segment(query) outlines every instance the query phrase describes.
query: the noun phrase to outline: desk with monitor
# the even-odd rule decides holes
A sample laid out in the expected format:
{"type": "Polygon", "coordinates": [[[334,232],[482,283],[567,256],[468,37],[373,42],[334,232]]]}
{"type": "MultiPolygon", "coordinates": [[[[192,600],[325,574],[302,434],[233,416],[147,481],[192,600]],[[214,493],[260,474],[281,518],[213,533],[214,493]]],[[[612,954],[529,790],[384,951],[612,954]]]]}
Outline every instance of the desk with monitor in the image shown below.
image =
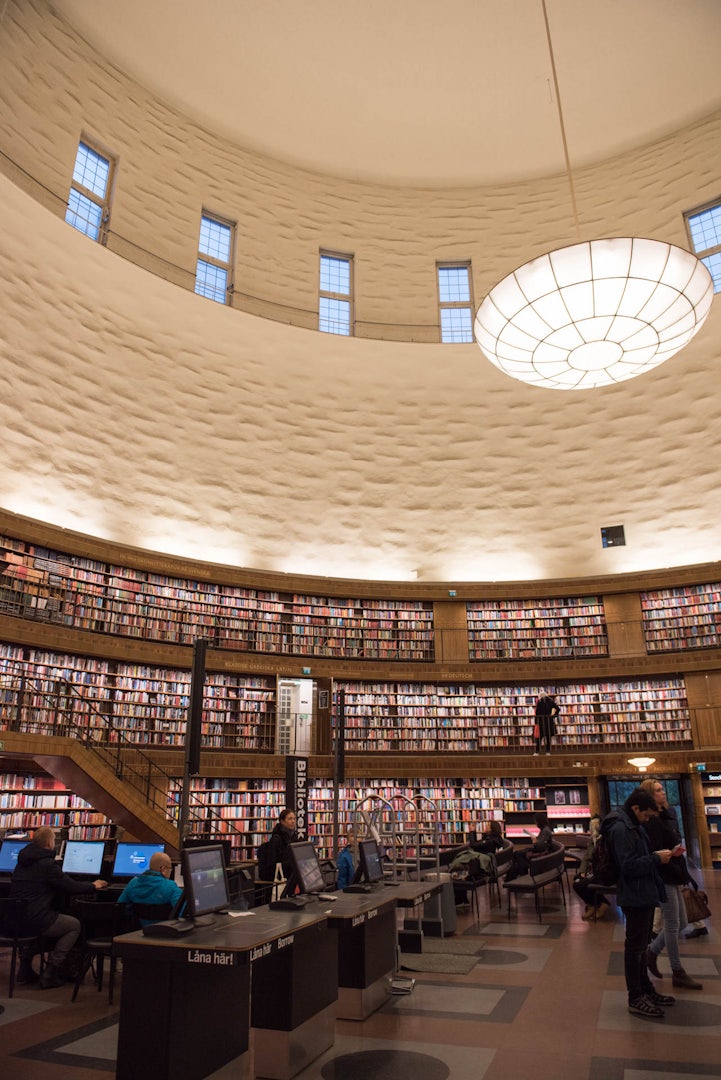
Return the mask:
{"type": "Polygon", "coordinates": [[[177,920],[181,933],[150,928],[116,938],[116,951],[124,963],[116,1077],[120,1080],[199,1080],[232,1061],[239,1077],[249,1075],[249,1030],[254,1028],[254,1075],[275,1080],[289,1080],[333,1044],[335,1016],[363,1019],[388,999],[396,963],[396,907],[422,905],[439,886],[433,884],[405,882],[391,888],[379,884],[368,892],[338,893],[334,902],[314,896],[298,910],[272,910],[264,906],[238,916],[218,912],[219,901],[228,899],[223,866],[201,850],[193,855],[182,853],[186,904],[196,921],[187,934],[185,920],[177,920]],[[153,1020],[152,1038],[147,1037],[148,1018],[153,1020]]]}

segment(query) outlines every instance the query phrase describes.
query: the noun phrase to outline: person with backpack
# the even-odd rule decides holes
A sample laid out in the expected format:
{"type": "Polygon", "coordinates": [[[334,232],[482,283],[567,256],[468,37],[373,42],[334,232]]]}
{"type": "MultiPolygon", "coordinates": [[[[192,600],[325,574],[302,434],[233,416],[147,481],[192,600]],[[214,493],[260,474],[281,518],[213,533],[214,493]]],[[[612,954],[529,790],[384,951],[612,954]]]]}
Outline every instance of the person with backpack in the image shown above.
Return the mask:
{"type": "Polygon", "coordinates": [[[666,900],[666,893],[659,869],[669,862],[674,853],[670,847],[652,852],[644,825],[659,813],[653,795],[637,787],[625,801],[622,808],[607,815],[601,825],[601,839],[607,843],[617,868],[617,899],[625,917],[624,971],[628,997],[628,1012],[644,1018],[657,1019],[664,1017],[663,1007],[675,1004],[674,996],[658,994],[648,976],[646,965],[646,954],[656,905],[666,900]]]}
{"type": "Polygon", "coordinates": [[[687,974],[682,964],[679,949],[680,932],[688,925],[681,887],[689,882],[689,874],[681,843],[681,836],[675,811],[669,806],[663,785],[660,781],[649,778],[639,786],[652,795],[659,813],[645,825],[652,851],[669,847],[680,851],[659,869],[665,886],[666,900],[660,904],[662,915],[662,926],[647,950],[646,961],[648,969],[655,978],[663,978],[658,966],[658,959],[665,945],[672,970],[672,985],[677,988],[701,990],[704,986],[687,974]]]}

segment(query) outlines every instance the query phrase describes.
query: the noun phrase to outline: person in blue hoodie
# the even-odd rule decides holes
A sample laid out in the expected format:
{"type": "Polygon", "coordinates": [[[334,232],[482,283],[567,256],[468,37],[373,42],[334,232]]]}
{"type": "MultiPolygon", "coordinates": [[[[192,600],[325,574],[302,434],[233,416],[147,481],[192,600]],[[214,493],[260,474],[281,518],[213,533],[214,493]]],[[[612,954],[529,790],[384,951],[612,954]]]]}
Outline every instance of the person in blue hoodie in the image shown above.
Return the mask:
{"type": "Polygon", "coordinates": [[[340,852],[337,859],[337,881],[336,886],[338,890],[342,890],[353,882],[355,871],[355,866],[352,847],[353,847],[354,837],[353,831],[350,829],[344,839],[345,845],[340,852]]]}
{"type": "MultiPolygon", "coordinates": [[[[133,904],[151,905],[170,904],[173,909],[182,895],[182,890],[172,879],[172,860],[165,852],[155,852],[151,857],[148,869],[134,878],[126,885],[118,899],[118,903],[126,905],[132,909],[133,904]]],[[[141,920],[144,926],[150,920],[141,920]]]]}
{"type": "Polygon", "coordinates": [[[655,906],[667,898],[659,867],[669,862],[674,852],[668,848],[652,852],[644,825],[658,813],[654,797],[638,787],[629,796],[621,809],[606,815],[601,826],[601,835],[606,839],[617,868],[617,901],[624,914],[626,923],[624,954],[624,971],[628,995],[628,1008],[630,1013],[646,1018],[660,1018],[664,1017],[663,1006],[673,1005],[675,1000],[672,996],[657,994],[649,978],[646,967],[646,952],[652,928],[655,906]]]}

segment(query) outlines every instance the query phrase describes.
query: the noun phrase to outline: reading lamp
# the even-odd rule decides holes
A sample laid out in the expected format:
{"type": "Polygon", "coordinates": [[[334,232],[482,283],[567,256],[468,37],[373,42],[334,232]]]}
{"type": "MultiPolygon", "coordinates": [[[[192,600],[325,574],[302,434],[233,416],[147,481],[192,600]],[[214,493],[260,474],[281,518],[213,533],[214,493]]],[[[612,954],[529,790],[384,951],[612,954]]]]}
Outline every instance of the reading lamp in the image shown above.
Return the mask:
{"type": "Polygon", "coordinates": [[[697,333],[708,314],[713,297],[713,280],[706,266],[691,253],[673,245],[649,239],[627,237],[582,241],[546,3],[541,0],[575,227],[578,243],[535,258],[507,276],[490,291],[478,310],[474,325],[476,341],[486,357],[507,375],[536,386],[562,390],[587,389],[623,381],[649,371],[674,355],[697,333]]]}

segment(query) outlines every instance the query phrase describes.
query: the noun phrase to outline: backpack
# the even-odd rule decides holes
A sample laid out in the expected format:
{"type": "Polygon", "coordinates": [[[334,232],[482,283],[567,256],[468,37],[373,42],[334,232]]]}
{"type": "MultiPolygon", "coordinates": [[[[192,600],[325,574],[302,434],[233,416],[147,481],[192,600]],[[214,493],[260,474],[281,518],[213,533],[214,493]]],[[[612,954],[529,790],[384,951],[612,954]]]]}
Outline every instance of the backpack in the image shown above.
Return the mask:
{"type": "Polygon", "coordinates": [[[591,870],[593,882],[604,886],[616,885],[618,881],[618,868],[607,837],[601,833],[591,854],[591,870]]]}
{"type": "Polygon", "coordinates": [[[275,877],[276,863],[274,845],[271,839],[261,844],[257,850],[258,879],[262,881],[273,881],[275,877]]]}

